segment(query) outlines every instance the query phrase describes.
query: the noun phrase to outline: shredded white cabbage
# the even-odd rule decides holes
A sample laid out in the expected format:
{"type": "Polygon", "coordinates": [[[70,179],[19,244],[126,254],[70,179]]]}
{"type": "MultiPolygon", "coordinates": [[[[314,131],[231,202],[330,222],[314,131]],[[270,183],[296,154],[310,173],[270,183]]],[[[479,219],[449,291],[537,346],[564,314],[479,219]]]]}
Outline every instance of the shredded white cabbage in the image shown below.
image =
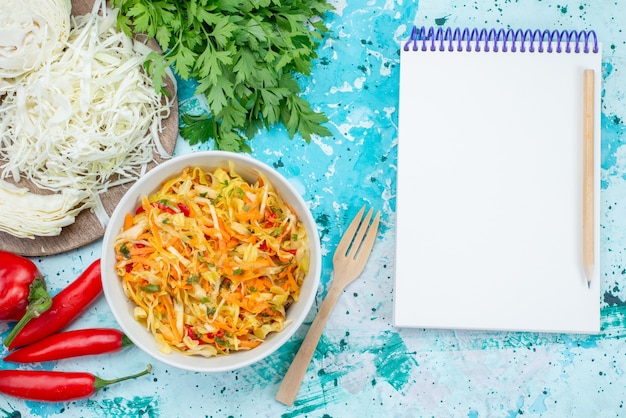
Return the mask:
{"type": "Polygon", "coordinates": [[[59,193],[44,195],[32,193],[27,188],[19,187],[0,179],[0,230],[20,238],[35,238],[35,236],[55,236],[59,235],[63,227],[70,225],[75,221],[75,217],[81,210],[80,203],[85,197],[85,193],[74,189],[66,189],[59,193]]]}
{"type": "Polygon", "coordinates": [[[12,87],[14,78],[19,77],[32,70],[37,68],[51,57],[54,53],[58,53],[69,36],[71,4],[70,0],[1,0],[0,5],[0,95],[12,87]]]}
{"type": "Polygon", "coordinates": [[[61,49],[56,48],[50,58],[38,68],[17,79],[0,104],[0,179],[10,178],[16,182],[25,176],[40,188],[58,192],[68,189],[78,190],[86,196],[81,203],[81,208],[90,208],[95,212],[103,226],[109,221],[98,196],[110,187],[134,181],[143,174],[154,157],[154,150],[164,152],[157,135],[162,131],[161,121],[169,115],[169,103],[165,103],[161,94],[155,92],[149,76],[141,69],[149,49],[116,29],[116,12],[110,12],[102,0],[96,0],[92,13],[72,19],[69,37],[61,49]]]}

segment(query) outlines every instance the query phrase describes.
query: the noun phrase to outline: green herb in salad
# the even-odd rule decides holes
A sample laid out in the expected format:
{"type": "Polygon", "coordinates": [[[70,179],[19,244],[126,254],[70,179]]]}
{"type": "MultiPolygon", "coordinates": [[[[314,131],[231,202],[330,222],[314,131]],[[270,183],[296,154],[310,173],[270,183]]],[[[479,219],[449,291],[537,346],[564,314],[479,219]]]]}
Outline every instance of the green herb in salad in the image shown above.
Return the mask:
{"type": "Polygon", "coordinates": [[[291,139],[298,133],[308,144],[312,136],[331,136],[330,131],[323,125],[329,120],[323,113],[315,111],[307,101],[302,98],[298,77],[310,75],[312,65],[317,56],[316,50],[328,29],[324,23],[324,15],[334,8],[326,0],[111,0],[112,5],[120,10],[117,23],[119,28],[129,35],[142,33],[157,40],[165,54],[151,53],[145,65],[148,73],[153,77],[156,90],[162,89],[167,67],[171,67],[182,80],[193,79],[199,82],[195,93],[204,95],[208,101],[209,114],[182,114],[181,135],[193,145],[213,139],[216,149],[250,152],[249,141],[262,129],[268,129],[277,124],[284,125],[291,139]]]}

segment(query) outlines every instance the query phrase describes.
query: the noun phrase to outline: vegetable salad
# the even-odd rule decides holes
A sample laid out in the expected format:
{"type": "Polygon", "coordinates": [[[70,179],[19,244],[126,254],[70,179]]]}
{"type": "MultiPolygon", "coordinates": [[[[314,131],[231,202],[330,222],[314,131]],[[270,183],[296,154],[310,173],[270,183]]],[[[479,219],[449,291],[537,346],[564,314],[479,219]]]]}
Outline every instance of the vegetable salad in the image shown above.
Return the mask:
{"type": "Polygon", "coordinates": [[[127,214],[124,226],[115,240],[116,270],[126,294],[136,305],[135,318],[149,329],[167,354],[173,350],[192,355],[214,356],[253,348],[261,344],[269,333],[282,331],[286,324],[286,309],[298,299],[301,286],[309,267],[309,245],[305,227],[289,204],[282,200],[263,173],[257,172],[256,182],[251,184],[235,173],[232,164],[228,169],[220,168],[208,173],[197,167],[187,167],[180,175],[165,182],[155,194],[144,197],[135,214],[127,214]]]}

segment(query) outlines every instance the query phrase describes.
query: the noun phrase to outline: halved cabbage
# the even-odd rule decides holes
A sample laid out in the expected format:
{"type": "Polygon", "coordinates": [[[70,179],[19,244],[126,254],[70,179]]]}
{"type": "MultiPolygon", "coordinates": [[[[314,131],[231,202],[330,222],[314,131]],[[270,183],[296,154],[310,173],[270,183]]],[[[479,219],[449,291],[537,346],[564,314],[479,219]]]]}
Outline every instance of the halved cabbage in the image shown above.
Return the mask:
{"type": "Polygon", "coordinates": [[[13,79],[39,67],[55,53],[62,50],[70,32],[70,24],[71,4],[70,0],[1,0],[0,5],[0,93],[13,88],[13,79]]]}

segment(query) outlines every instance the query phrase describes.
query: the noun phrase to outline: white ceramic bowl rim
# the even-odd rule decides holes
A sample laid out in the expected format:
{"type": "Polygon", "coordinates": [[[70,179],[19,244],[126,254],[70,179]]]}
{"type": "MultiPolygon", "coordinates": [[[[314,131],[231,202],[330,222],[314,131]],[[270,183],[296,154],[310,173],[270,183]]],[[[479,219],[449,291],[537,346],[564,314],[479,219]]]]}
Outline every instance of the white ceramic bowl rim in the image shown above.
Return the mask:
{"type": "Polygon", "coordinates": [[[271,167],[247,155],[223,151],[199,151],[175,157],[157,166],[133,184],[119,202],[111,217],[103,239],[101,260],[103,289],[105,297],[115,318],[122,330],[135,345],[154,358],[171,366],[190,371],[205,372],[221,372],[234,370],[258,362],[271,354],[284,344],[295,332],[305,319],[315,299],[321,276],[321,256],[319,235],[312,214],[302,197],[288,180],[271,167]],[[242,351],[223,356],[207,358],[199,356],[190,356],[174,352],[167,354],[160,351],[159,346],[152,334],[134,319],[133,314],[134,303],[127,299],[114,269],[115,257],[112,243],[122,227],[125,214],[134,212],[143,194],[148,195],[156,191],[165,180],[179,174],[187,166],[199,166],[208,170],[220,167],[228,167],[229,162],[233,163],[236,172],[249,181],[254,180],[252,170],[258,170],[264,173],[280,195],[288,201],[306,227],[311,250],[311,258],[310,269],[303,283],[299,300],[287,309],[287,319],[289,323],[282,332],[270,334],[262,344],[252,350],[242,351]]]}

